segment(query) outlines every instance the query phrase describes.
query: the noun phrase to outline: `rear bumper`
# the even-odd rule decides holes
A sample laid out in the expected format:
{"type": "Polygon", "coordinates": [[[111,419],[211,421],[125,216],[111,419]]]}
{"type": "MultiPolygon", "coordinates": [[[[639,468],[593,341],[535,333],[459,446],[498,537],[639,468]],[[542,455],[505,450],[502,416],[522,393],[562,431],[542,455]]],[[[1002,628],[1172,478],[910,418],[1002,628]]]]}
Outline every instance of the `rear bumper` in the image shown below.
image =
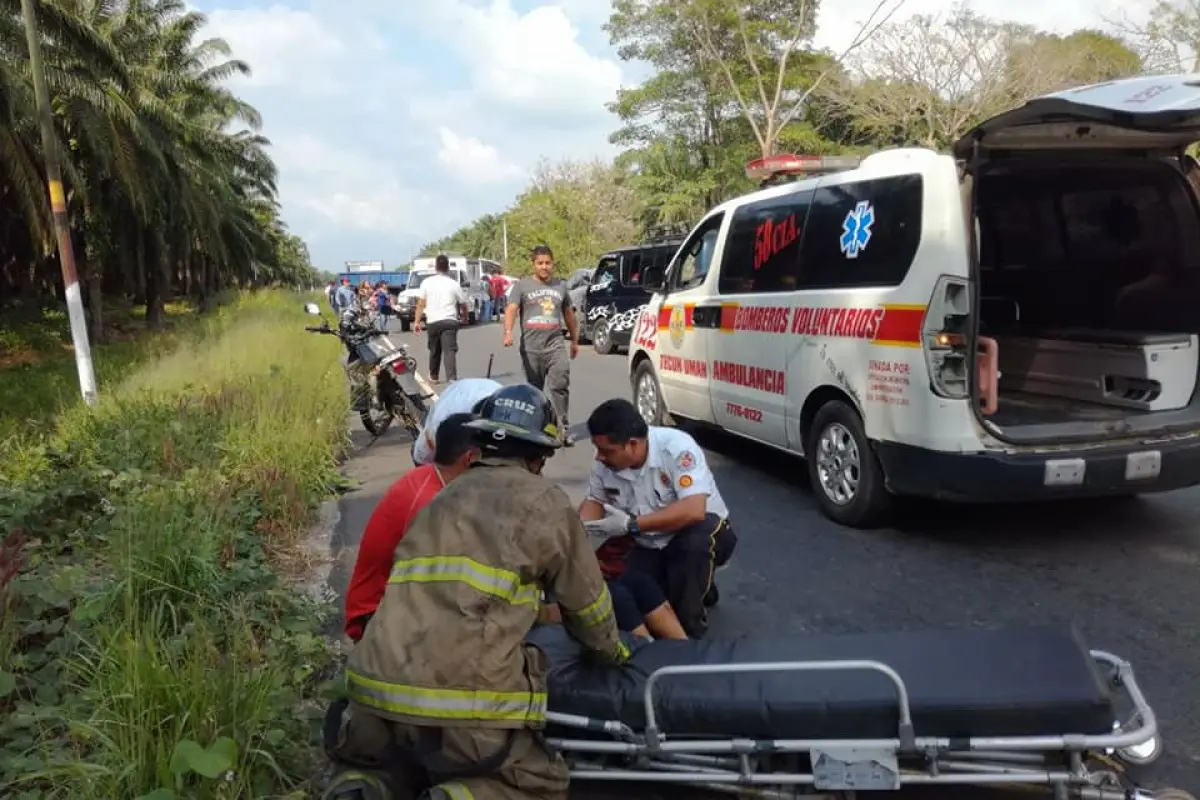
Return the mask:
{"type": "Polygon", "coordinates": [[[890,491],[895,494],[928,497],[944,500],[992,502],[1081,497],[1096,497],[1169,491],[1200,484],[1200,436],[1191,439],[1154,445],[1072,450],[1038,454],[1026,453],[1013,454],[988,452],[958,453],[931,450],[892,442],[878,441],[874,443],[890,491]],[[1153,462],[1157,451],[1158,473],[1147,477],[1128,477],[1132,465],[1153,462]],[[1071,482],[1057,485],[1054,476],[1071,482]]]}

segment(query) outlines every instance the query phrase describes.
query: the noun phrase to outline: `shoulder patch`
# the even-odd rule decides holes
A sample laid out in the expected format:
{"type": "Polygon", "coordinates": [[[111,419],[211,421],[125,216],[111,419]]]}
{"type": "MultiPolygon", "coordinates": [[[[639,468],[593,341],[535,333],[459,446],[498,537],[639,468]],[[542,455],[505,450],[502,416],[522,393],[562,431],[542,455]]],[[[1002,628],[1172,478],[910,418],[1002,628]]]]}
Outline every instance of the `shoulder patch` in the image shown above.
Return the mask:
{"type": "Polygon", "coordinates": [[[676,464],[679,470],[683,472],[689,472],[695,465],[695,457],[693,453],[685,450],[678,455],[676,459],[676,464]]]}
{"type": "Polygon", "coordinates": [[[693,479],[688,475],[683,475],[679,480],[679,486],[684,489],[690,488],[693,484],[693,479]]]}

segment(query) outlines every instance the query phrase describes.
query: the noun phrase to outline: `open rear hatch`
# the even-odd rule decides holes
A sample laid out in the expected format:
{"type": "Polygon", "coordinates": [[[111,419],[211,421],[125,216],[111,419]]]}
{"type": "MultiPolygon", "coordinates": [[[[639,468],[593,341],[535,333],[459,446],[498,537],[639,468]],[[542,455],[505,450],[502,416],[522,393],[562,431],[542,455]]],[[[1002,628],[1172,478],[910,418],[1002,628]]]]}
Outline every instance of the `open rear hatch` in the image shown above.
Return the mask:
{"type": "Polygon", "coordinates": [[[953,145],[955,158],[968,160],[987,151],[1010,150],[1050,150],[1073,149],[1138,151],[1148,153],[1176,154],[1200,138],[1200,74],[1147,76],[1085,86],[1039,97],[1018,108],[989,119],[969,131],[953,145]]]}
{"type": "Polygon", "coordinates": [[[1181,173],[1185,148],[1200,139],[1200,74],[1143,77],[1086,86],[1041,97],[978,125],[953,145],[954,156],[966,163],[975,236],[972,343],[983,334],[995,348],[996,359],[981,359],[980,372],[971,376],[980,387],[988,387],[987,369],[999,368],[998,399],[981,403],[980,419],[999,438],[1016,443],[1055,443],[1160,435],[1200,429],[1200,401],[1196,391],[1200,344],[1200,218],[1194,191],[1181,173]],[[1156,282],[1164,304],[1195,295],[1195,313],[1132,316],[1120,309],[1133,287],[1156,282]],[[1125,228],[1126,249],[1106,244],[1112,228],[1125,228]],[[1047,297],[1064,298],[1077,295],[1047,315],[1047,297]],[[1078,210],[1089,202],[1100,209],[1097,223],[1078,210]],[[1012,217],[1029,216],[1028,226],[1012,231],[1012,217]],[[1176,235],[1163,235],[1164,225],[1176,235]]]}

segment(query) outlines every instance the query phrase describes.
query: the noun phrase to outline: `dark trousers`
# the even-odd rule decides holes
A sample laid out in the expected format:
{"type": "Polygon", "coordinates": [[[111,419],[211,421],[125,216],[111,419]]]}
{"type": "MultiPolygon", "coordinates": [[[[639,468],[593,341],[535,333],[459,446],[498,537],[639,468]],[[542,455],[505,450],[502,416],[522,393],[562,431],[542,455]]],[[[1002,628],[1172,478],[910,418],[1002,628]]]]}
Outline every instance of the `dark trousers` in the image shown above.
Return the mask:
{"type": "Polygon", "coordinates": [[[565,435],[569,426],[568,415],[570,375],[570,358],[565,346],[557,345],[548,350],[538,351],[528,351],[522,348],[520,353],[527,382],[545,393],[550,401],[558,417],[559,426],[565,435]]]}
{"type": "Polygon", "coordinates": [[[606,581],[611,598],[618,627],[620,631],[631,632],[645,624],[645,616],[669,601],[657,581],[646,573],[626,571],[621,577],[606,581]]]}
{"type": "Polygon", "coordinates": [[[445,363],[447,380],[452,381],[457,380],[457,357],[458,345],[457,336],[460,324],[455,320],[442,320],[431,323],[427,326],[427,337],[429,352],[429,371],[431,380],[435,381],[439,379],[441,363],[444,357],[445,363]]]}
{"type": "Polygon", "coordinates": [[[737,538],[728,520],[723,520],[714,514],[708,514],[703,521],[677,531],[665,548],[659,549],[637,546],[628,556],[627,571],[648,573],[664,590],[689,638],[702,639],[708,629],[707,600],[715,590],[714,575],[716,568],[728,562],[736,546],[737,538]]]}

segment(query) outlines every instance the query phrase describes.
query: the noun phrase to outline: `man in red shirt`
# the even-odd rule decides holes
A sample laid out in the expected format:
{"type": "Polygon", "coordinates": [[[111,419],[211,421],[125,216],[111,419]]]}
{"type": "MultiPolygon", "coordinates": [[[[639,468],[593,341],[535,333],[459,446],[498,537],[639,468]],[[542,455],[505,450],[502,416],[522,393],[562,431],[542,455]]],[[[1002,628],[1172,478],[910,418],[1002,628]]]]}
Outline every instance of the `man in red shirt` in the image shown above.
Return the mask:
{"type": "Polygon", "coordinates": [[[507,303],[506,296],[508,285],[508,279],[500,272],[496,272],[490,278],[493,301],[493,312],[495,316],[503,317],[505,309],[507,303]]]}
{"type": "Polygon", "coordinates": [[[463,426],[475,418],[472,414],[461,413],[448,416],[436,429],[433,464],[413,468],[390,487],[374,510],[363,534],[347,593],[344,631],[355,643],[361,639],[366,625],[375,612],[384,594],[393,564],[395,550],[414,517],[450,482],[462,474],[479,455],[472,441],[472,431],[463,426]]]}

